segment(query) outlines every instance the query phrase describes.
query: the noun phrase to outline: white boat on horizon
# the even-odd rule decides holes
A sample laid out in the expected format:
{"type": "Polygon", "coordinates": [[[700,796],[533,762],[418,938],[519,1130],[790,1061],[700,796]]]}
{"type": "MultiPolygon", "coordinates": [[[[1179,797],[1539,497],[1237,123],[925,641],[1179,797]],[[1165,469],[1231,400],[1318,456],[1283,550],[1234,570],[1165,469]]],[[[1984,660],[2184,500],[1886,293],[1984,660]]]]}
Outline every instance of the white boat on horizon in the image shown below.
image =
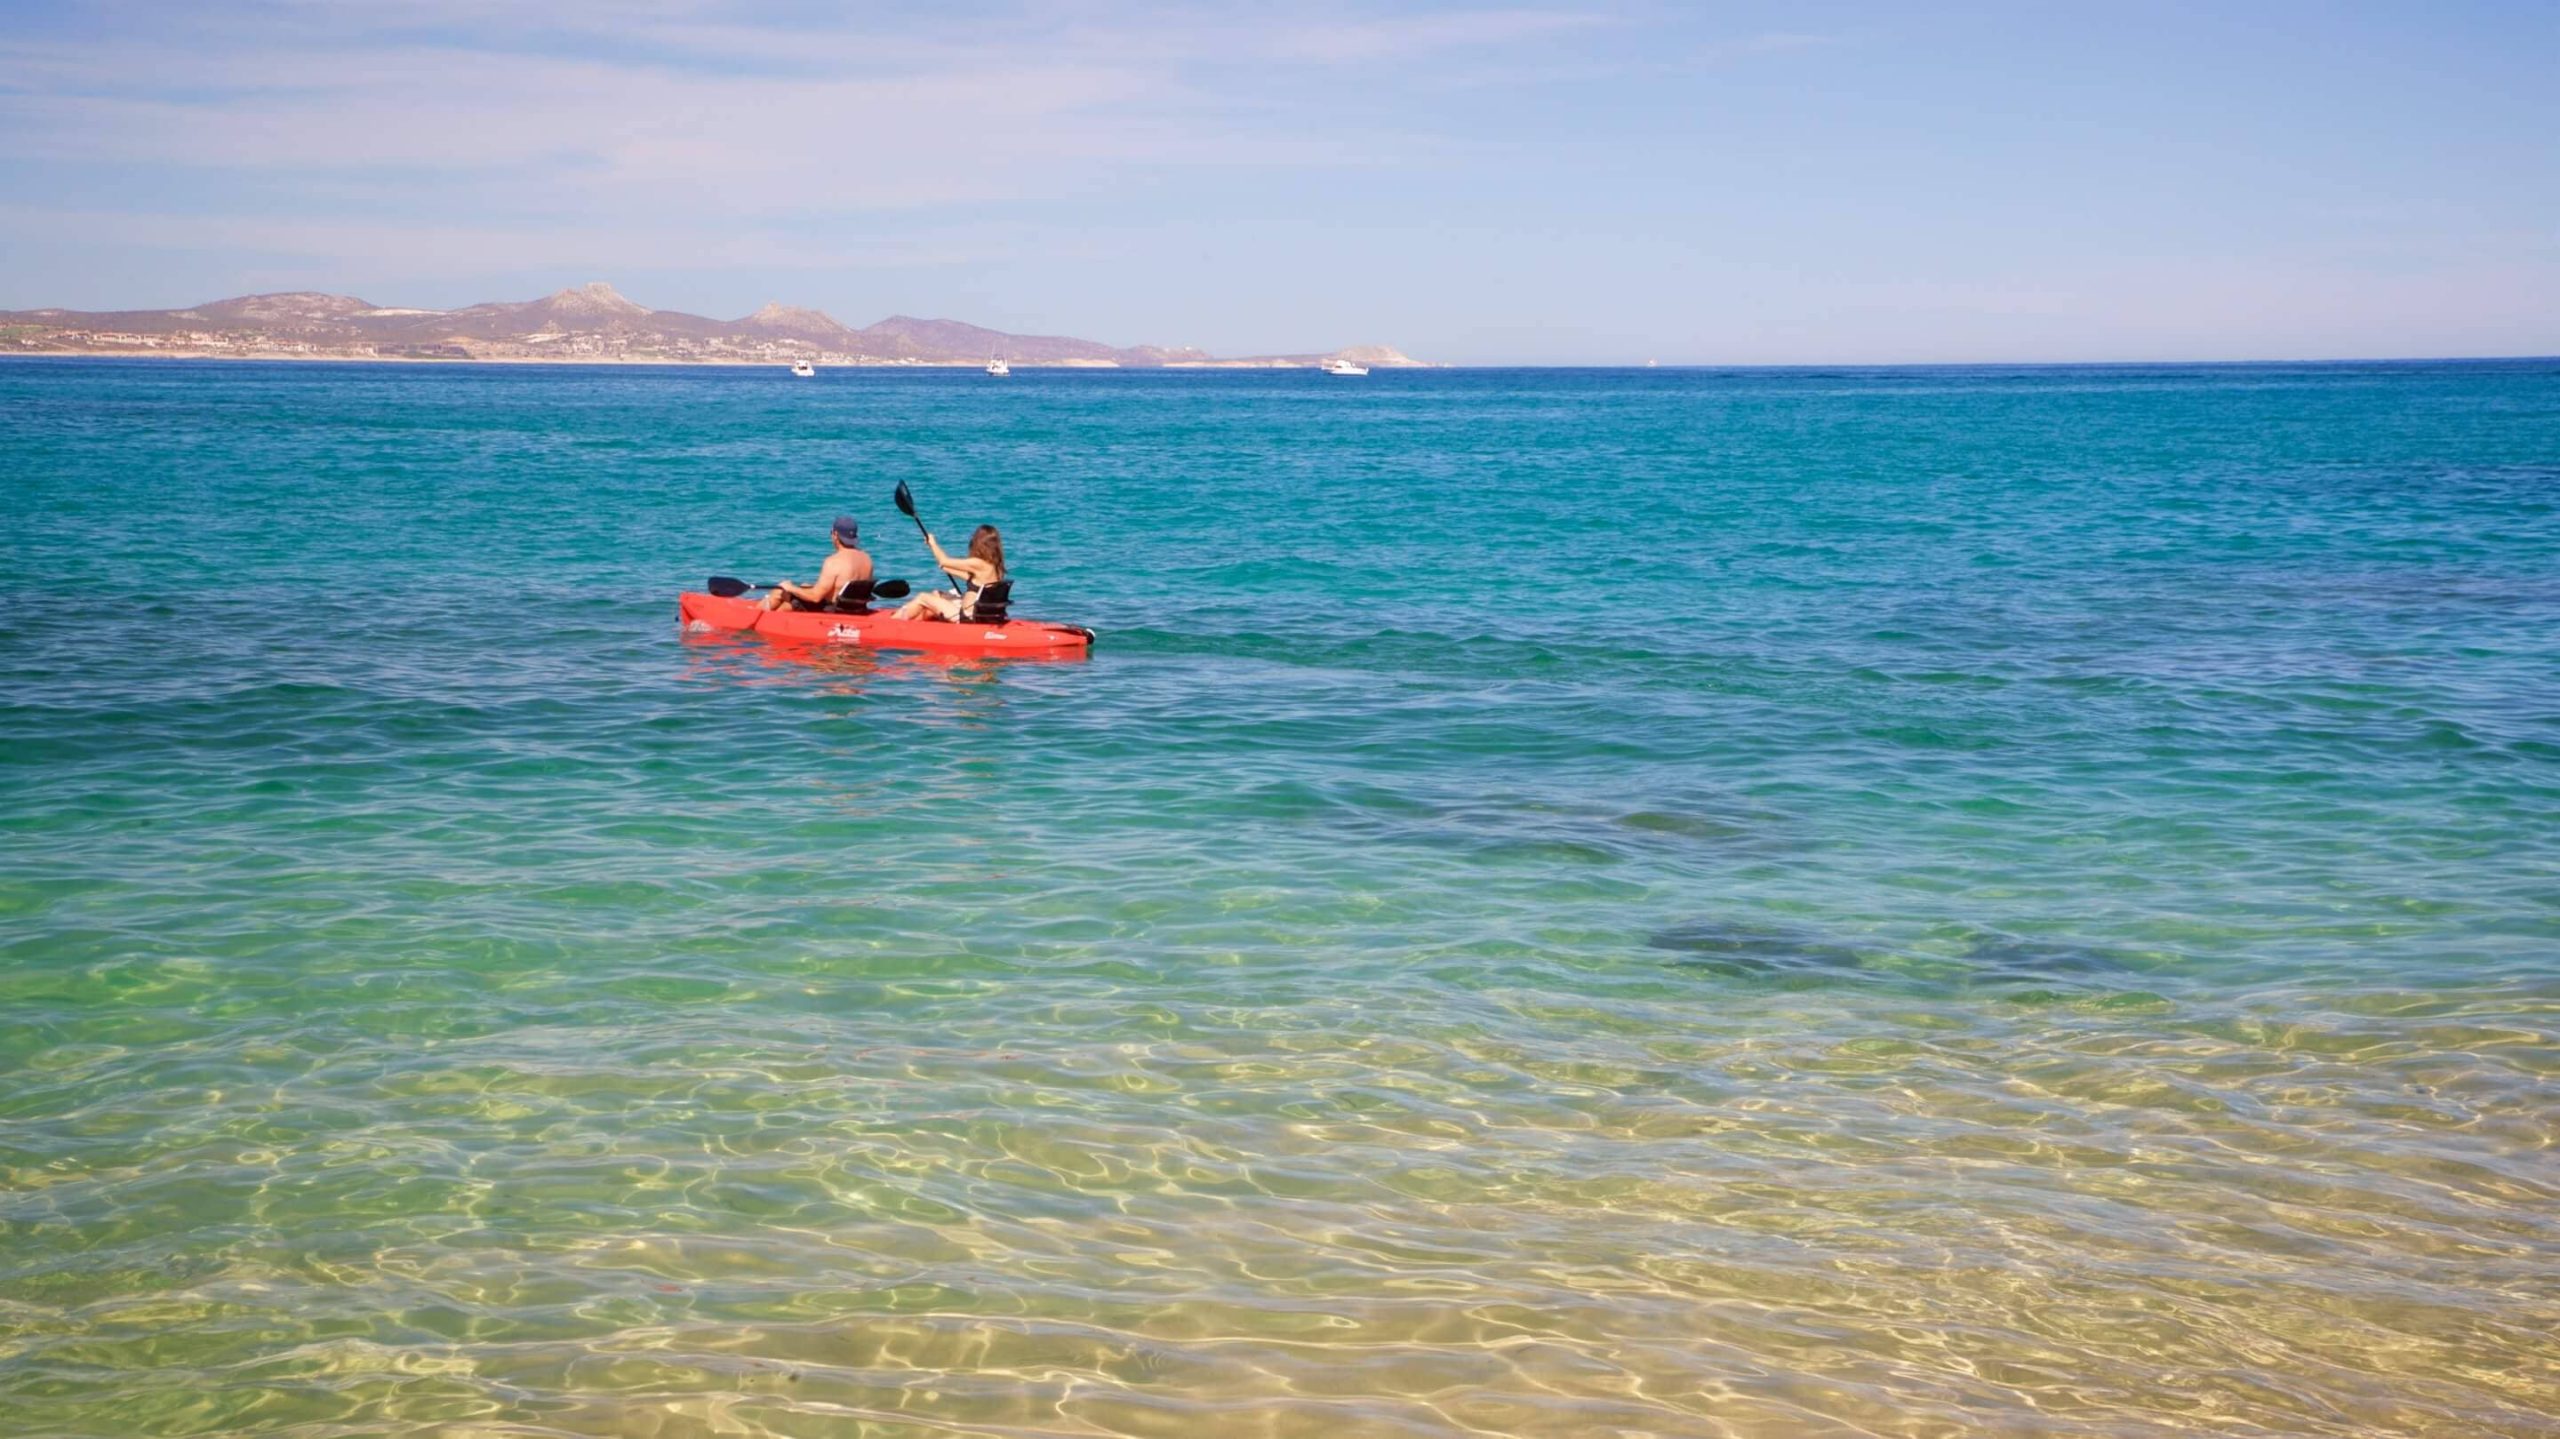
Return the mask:
{"type": "Polygon", "coordinates": [[[1368,368],[1346,359],[1337,357],[1321,360],[1319,367],[1324,373],[1331,375],[1362,376],[1369,374],[1368,368]]]}
{"type": "Polygon", "coordinates": [[[790,372],[796,377],[813,377],[816,372],[812,363],[805,359],[796,361],[790,366],[790,372]]]}
{"type": "Polygon", "coordinates": [[[1010,367],[1000,354],[992,355],[985,369],[985,373],[991,376],[1003,377],[1011,375],[1010,367]]]}

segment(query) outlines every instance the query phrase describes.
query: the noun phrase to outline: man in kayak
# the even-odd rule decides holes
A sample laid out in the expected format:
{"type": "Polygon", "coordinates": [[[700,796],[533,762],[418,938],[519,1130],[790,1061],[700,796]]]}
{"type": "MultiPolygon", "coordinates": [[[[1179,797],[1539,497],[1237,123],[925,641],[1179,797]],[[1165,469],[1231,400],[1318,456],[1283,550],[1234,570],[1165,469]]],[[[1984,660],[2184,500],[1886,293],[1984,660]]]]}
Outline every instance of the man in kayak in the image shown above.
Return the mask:
{"type": "Polygon", "coordinates": [[[805,586],[787,581],[776,584],[760,606],[767,610],[818,608],[832,601],[849,585],[871,581],[874,572],[872,558],[858,546],[858,524],[852,517],[838,516],[832,524],[833,551],[824,562],[816,580],[805,586]]]}

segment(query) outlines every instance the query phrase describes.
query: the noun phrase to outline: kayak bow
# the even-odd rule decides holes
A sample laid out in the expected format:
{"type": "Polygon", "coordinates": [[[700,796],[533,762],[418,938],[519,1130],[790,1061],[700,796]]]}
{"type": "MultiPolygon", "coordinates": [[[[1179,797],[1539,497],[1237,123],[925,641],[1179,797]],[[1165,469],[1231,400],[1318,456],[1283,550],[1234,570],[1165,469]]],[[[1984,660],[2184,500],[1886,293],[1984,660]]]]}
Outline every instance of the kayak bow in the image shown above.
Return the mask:
{"type": "Polygon", "coordinates": [[[1092,643],[1092,632],[1078,627],[1021,619],[992,624],[921,619],[898,621],[888,609],[858,614],[787,610],[767,611],[754,602],[688,591],[679,597],[680,619],[686,629],[752,632],[770,639],[817,644],[851,644],[881,648],[936,650],[989,655],[1014,654],[1053,656],[1085,653],[1092,643]]]}

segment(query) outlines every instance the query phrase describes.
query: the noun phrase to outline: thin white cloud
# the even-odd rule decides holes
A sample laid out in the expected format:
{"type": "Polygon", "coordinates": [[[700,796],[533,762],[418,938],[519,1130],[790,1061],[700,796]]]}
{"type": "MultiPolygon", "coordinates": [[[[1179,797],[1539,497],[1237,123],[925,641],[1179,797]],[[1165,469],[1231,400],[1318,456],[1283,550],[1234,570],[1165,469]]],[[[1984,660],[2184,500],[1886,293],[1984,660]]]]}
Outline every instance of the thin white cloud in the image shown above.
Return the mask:
{"type": "MultiPolygon", "coordinates": [[[[694,24],[695,6],[659,7],[683,22],[661,32],[637,25],[589,51],[561,41],[559,29],[509,28],[465,42],[447,30],[410,43],[386,44],[380,12],[287,4],[289,43],[181,27],[155,41],[90,52],[61,42],[0,46],[0,157],[340,178],[366,172],[487,177],[471,201],[528,203],[526,175],[562,203],[687,201],[749,212],[887,210],[1053,196],[1087,183],[1096,167],[1212,165],[1323,166],[1378,163],[1401,137],[1299,124],[1275,128],[1253,109],[1189,83],[1175,63],[1106,61],[1090,37],[1062,58],[1026,46],[941,49],[909,39],[891,45],[837,30],[801,35],[694,24]],[[717,40],[683,65],[628,53],[632,36],[717,40]],[[738,69],[721,62],[787,40],[800,67],[780,73],[738,69]],[[353,13],[369,26],[317,24],[353,13]]],[[[1520,18],[1497,14],[1488,35],[1518,28],[1520,18]]]]}
{"type": "Polygon", "coordinates": [[[814,240],[804,235],[698,217],[649,228],[604,229],[536,224],[295,219],[88,208],[32,208],[14,212],[2,232],[24,243],[72,243],[107,234],[123,245],[180,252],[220,247],[302,266],[294,273],[307,274],[314,263],[345,272],[351,284],[366,285],[365,275],[449,272],[456,255],[491,257],[508,269],[554,269],[601,274],[730,267],[777,272],[950,268],[982,263],[999,255],[1000,247],[961,228],[899,229],[893,233],[853,230],[814,240]]]}
{"type": "Polygon", "coordinates": [[[1606,17],[1585,12],[1498,10],[1419,16],[1277,25],[1255,37],[1255,52],[1277,60],[1337,64],[1365,64],[1410,58],[1455,49],[1478,49],[1551,39],[1559,34],[1588,29],[1606,23],[1606,17]]]}

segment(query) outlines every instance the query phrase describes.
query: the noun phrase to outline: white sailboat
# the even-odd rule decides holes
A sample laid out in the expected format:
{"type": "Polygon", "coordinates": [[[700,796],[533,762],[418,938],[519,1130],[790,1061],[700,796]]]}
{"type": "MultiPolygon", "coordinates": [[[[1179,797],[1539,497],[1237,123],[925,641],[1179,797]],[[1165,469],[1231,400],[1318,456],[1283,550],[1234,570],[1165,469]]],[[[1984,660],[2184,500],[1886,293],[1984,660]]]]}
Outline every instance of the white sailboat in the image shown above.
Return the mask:
{"type": "Polygon", "coordinates": [[[1000,377],[1007,376],[1011,373],[1009,365],[1001,355],[1001,353],[993,354],[985,368],[985,374],[1000,377]]]}

